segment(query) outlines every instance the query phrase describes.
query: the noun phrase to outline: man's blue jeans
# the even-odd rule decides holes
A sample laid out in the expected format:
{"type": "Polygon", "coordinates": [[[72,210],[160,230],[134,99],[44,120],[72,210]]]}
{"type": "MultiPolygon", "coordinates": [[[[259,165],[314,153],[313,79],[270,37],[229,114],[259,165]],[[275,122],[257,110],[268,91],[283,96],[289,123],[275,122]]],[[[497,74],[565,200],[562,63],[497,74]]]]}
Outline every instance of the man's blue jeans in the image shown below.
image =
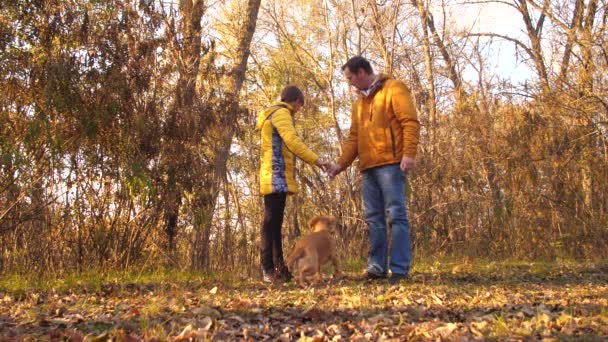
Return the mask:
{"type": "Polygon", "coordinates": [[[365,212],[365,218],[369,229],[370,247],[370,253],[367,266],[367,272],[376,275],[386,276],[388,271],[388,254],[387,221],[391,225],[392,235],[392,241],[390,261],[390,269],[393,274],[408,275],[411,261],[410,226],[407,215],[405,200],[405,174],[400,168],[399,164],[393,164],[369,169],[362,172],[362,196],[365,212]]]}

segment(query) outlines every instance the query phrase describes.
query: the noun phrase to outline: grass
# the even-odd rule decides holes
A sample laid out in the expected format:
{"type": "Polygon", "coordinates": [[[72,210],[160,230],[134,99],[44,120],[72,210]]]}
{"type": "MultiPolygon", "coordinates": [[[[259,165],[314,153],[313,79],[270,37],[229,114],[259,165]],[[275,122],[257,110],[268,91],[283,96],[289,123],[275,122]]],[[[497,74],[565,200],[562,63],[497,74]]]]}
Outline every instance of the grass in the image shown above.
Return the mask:
{"type": "Polygon", "coordinates": [[[66,274],[65,276],[12,274],[0,277],[0,291],[15,297],[22,297],[28,292],[48,292],[64,294],[75,291],[102,292],[109,287],[121,287],[129,285],[135,285],[139,287],[154,286],[154,287],[180,284],[197,283],[215,280],[229,280],[213,274],[207,274],[200,272],[183,271],[167,269],[161,269],[140,273],[124,271],[107,272],[95,271],[77,272],[66,274]]]}
{"type": "MultiPolygon", "coordinates": [[[[25,295],[27,291],[66,293],[72,291],[85,290],[91,292],[101,292],[109,286],[124,286],[128,284],[142,287],[151,286],[186,285],[192,283],[207,283],[211,282],[228,283],[239,283],[242,279],[230,272],[221,275],[213,273],[208,273],[162,268],[142,271],[134,267],[133,271],[120,271],[104,272],[96,270],[69,273],[63,276],[45,275],[12,274],[4,275],[0,278],[0,292],[17,297],[25,295]]],[[[504,277],[511,274],[517,282],[518,272],[527,277],[545,277],[562,272],[584,271],[602,263],[602,261],[581,261],[569,260],[547,261],[531,261],[513,260],[495,261],[487,259],[479,259],[473,260],[457,258],[449,258],[433,259],[429,258],[424,260],[416,259],[411,270],[411,274],[434,274],[438,275],[449,274],[457,275],[462,274],[481,278],[490,277],[504,277]]],[[[362,273],[365,268],[365,260],[345,260],[341,265],[343,271],[347,273],[362,273]]],[[[324,265],[323,274],[332,274],[332,265],[324,265]]]]}

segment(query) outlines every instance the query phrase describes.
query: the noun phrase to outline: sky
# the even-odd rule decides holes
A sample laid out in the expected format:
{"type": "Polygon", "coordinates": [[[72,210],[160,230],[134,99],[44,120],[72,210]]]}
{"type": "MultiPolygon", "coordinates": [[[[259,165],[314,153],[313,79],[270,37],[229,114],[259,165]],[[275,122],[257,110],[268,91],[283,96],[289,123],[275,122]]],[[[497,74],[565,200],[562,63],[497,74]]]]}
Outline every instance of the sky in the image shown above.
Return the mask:
{"type": "MultiPolygon", "coordinates": [[[[486,33],[491,32],[522,39],[523,43],[527,41],[525,37],[523,21],[519,12],[515,9],[508,5],[499,3],[469,4],[465,5],[461,3],[463,1],[447,0],[447,6],[453,21],[460,26],[471,28],[473,33],[486,33]]],[[[488,61],[491,67],[500,77],[511,79],[513,84],[523,83],[531,75],[531,70],[526,66],[516,60],[516,56],[514,43],[494,39],[490,55],[492,59],[488,61]]],[[[433,9],[433,14],[435,18],[441,18],[443,14],[441,8],[433,9]]]]}

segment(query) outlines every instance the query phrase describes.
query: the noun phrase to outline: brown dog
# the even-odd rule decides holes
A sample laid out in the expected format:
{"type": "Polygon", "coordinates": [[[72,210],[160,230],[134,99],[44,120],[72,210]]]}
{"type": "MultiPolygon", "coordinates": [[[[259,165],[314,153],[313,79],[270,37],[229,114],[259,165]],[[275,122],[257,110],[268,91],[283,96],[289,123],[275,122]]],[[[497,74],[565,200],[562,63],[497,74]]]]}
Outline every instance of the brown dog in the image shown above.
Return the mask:
{"type": "Polygon", "coordinates": [[[334,223],[334,219],[326,216],[316,216],[309,221],[309,225],[313,231],[299,240],[296,244],[292,252],[287,259],[287,266],[294,274],[299,285],[304,287],[304,281],[306,277],[315,276],[315,284],[321,280],[321,267],[327,262],[331,260],[334,267],[334,276],[339,276],[341,274],[337,257],[335,241],[331,235],[331,228],[334,223]]]}

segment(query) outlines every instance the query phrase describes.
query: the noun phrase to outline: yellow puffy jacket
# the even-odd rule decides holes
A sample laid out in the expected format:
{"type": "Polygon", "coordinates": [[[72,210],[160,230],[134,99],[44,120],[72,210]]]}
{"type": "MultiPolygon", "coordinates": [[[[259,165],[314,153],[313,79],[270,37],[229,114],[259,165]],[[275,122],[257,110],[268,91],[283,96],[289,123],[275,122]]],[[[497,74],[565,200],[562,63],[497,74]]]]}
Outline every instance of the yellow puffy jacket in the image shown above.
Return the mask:
{"type": "Polygon", "coordinates": [[[366,97],[362,96],[352,105],[351,120],[351,126],[349,135],[344,144],[342,154],[338,160],[338,164],[344,168],[350,165],[359,156],[359,167],[360,171],[379,166],[400,163],[402,156],[408,156],[413,158],[416,156],[420,125],[417,119],[416,110],[412,102],[410,91],[405,84],[397,80],[381,75],[377,89],[366,97]]]}
{"type": "Polygon", "coordinates": [[[291,113],[292,107],[288,104],[283,102],[279,102],[261,111],[258,116],[257,125],[261,132],[261,140],[260,144],[261,154],[260,177],[260,193],[263,195],[274,193],[287,193],[292,194],[297,192],[297,186],[295,180],[295,172],[294,165],[296,156],[300,158],[309,164],[315,164],[319,157],[303,143],[295,130],[291,113]]]}

